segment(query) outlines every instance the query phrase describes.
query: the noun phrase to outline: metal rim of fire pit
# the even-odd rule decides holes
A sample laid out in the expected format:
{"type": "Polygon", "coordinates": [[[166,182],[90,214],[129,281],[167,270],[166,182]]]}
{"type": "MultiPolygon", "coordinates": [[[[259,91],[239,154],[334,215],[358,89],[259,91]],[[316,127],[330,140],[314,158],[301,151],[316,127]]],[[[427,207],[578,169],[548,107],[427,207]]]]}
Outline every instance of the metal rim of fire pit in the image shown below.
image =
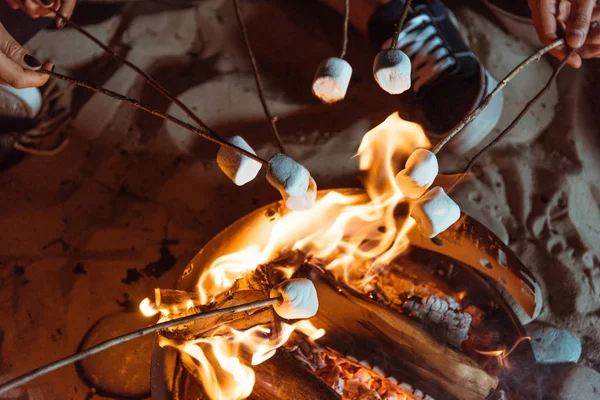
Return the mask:
{"type": "MultiPolygon", "coordinates": [[[[514,253],[496,236],[480,223],[463,213],[458,221],[445,232],[432,239],[422,236],[416,226],[407,233],[411,246],[427,252],[437,253],[470,267],[505,289],[528,315],[532,315],[536,308],[535,279],[514,253]]],[[[209,241],[193,258],[180,277],[176,285],[176,289],[194,291],[204,265],[208,266],[222,255],[237,252],[251,245],[261,245],[265,244],[270,232],[280,218],[288,212],[280,201],[255,210],[234,222],[209,241]],[[257,239],[264,239],[265,243],[257,243],[257,239]],[[236,241],[228,240],[232,237],[236,237],[236,241]]],[[[151,378],[151,392],[153,400],[185,400],[178,395],[182,377],[187,374],[178,359],[177,350],[161,348],[156,340],[152,357],[151,378]]],[[[508,315],[514,330],[519,336],[525,336],[524,328],[508,304],[497,291],[497,301],[508,315]]],[[[536,365],[530,343],[526,342],[521,347],[525,357],[531,365],[536,365]]],[[[360,189],[334,189],[339,193],[353,195],[365,193],[360,189]]],[[[320,199],[331,190],[324,190],[317,193],[320,199]]],[[[191,382],[188,375],[186,382],[191,382]]]]}

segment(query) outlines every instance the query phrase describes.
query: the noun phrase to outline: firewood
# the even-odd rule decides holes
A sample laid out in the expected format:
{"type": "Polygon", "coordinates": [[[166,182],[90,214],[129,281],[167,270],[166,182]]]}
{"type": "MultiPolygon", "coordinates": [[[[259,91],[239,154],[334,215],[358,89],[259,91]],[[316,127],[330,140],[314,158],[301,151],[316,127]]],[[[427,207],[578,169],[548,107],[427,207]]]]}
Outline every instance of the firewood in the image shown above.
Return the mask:
{"type": "Polygon", "coordinates": [[[499,380],[485,372],[476,362],[465,355],[444,345],[431,336],[426,330],[407,317],[375,302],[371,299],[342,285],[334,285],[313,276],[321,306],[318,313],[311,321],[319,328],[325,329],[327,333],[319,342],[343,354],[350,354],[360,359],[371,360],[391,375],[429,393],[437,399],[483,400],[496,389],[499,380]]]}
{"type": "Polygon", "coordinates": [[[341,396],[330,387],[322,380],[311,373],[283,349],[279,349],[273,357],[266,361],[253,367],[256,374],[256,381],[253,392],[249,398],[255,400],[273,399],[284,400],[313,399],[327,400],[330,399],[341,399],[341,396]]]}

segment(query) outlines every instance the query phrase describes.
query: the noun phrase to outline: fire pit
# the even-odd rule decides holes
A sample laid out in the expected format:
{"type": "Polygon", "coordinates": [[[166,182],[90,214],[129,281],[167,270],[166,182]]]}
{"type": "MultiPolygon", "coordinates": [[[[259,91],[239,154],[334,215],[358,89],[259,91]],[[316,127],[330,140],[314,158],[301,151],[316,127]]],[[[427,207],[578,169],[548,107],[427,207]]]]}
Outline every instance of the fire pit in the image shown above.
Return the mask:
{"type": "Polygon", "coordinates": [[[166,319],[211,302],[225,306],[268,297],[268,287],[291,277],[308,277],[314,282],[319,300],[319,313],[308,321],[283,321],[271,308],[184,326],[163,332],[155,349],[152,376],[154,400],[225,399],[248,398],[259,399],[455,399],[476,400],[494,396],[511,399],[537,399],[534,356],[517,317],[497,287],[513,295],[515,306],[531,316],[536,308],[535,281],[529,272],[499,239],[465,214],[447,231],[431,239],[423,237],[409,214],[410,204],[394,183],[397,162],[417,148],[428,146],[420,127],[392,116],[365,136],[359,150],[366,192],[354,189],[322,191],[315,206],[307,212],[290,212],[279,202],[254,211],[221,232],[197,254],[181,276],[176,290],[157,290],[154,305],[146,312],[161,312],[166,319]]]}
{"type": "MultiPolygon", "coordinates": [[[[467,296],[471,304],[493,315],[490,327],[502,337],[496,346],[507,349],[525,335],[524,330],[510,307],[494,286],[494,282],[516,282],[517,290],[513,287],[511,292],[525,295],[521,297],[523,308],[531,310],[535,305],[527,289],[532,277],[520,262],[501,241],[479,223],[465,214],[452,228],[434,240],[424,239],[414,226],[408,233],[412,247],[392,262],[403,276],[410,276],[421,282],[445,287],[448,291],[467,296]]],[[[190,292],[194,291],[206,265],[211,265],[221,256],[231,254],[268,240],[272,230],[285,213],[281,203],[275,203],[250,213],[223,231],[207,244],[192,260],[177,284],[177,289],[190,292]]],[[[539,399],[536,390],[535,362],[529,342],[523,342],[507,357],[505,366],[491,365],[496,362],[493,352],[478,354],[471,349],[469,355],[498,375],[500,379],[498,387],[512,399],[539,399]]],[[[417,382],[421,383],[421,391],[436,399],[451,399],[457,397],[429,384],[423,385],[421,376],[402,370],[405,365],[396,365],[385,357],[386,352],[394,353],[388,346],[399,345],[386,342],[375,343],[367,346],[359,341],[348,344],[335,335],[335,327],[327,326],[325,336],[318,341],[322,346],[363,359],[399,380],[417,388],[417,382]]],[[[201,398],[201,386],[182,365],[176,351],[171,348],[161,348],[157,344],[153,358],[152,380],[153,384],[152,395],[154,400],[183,400],[201,398]]],[[[320,315],[340,313],[339,303],[332,303],[330,283],[322,280],[317,285],[320,301],[320,311],[314,324],[318,329],[320,315]]],[[[296,375],[286,376],[286,371],[270,371],[284,383],[289,379],[301,379],[296,375]]],[[[272,398],[265,391],[257,390],[267,397],[254,393],[251,398],[272,398]]],[[[336,192],[359,194],[357,190],[336,190],[336,192]]],[[[261,377],[257,376],[257,385],[261,385],[261,377]]],[[[321,198],[329,192],[319,192],[321,198]]],[[[498,352],[498,359],[503,358],[502,353],[498,352]]],[[[345,330],[339,335],[346,336],[345,330]]],[[[441,371],[446,366],[440,364],[441,371]]]]}

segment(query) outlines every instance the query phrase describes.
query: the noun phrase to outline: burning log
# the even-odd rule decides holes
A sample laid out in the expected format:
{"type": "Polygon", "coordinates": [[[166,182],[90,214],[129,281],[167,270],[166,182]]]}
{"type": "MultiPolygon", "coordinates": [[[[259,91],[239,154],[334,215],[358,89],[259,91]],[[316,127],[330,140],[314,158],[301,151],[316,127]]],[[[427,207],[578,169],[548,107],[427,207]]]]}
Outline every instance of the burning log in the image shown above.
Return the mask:
{"type": "Polygon", "coordinates": [[[317,315],[311,321],[328,332],[322,340],[324,344],[343,354],[352,354],[362,359],[374,360],[390,374],[428,392],[437,399],[483,400],[498,386],[498,379],[488,374],[474,361],[465,355],[443,345],[415,322],[403,315],[378,304],[371,299],[346,287],[335,287],[321,279],[313,279],[321,306],[317,315]]]}
{"type": "Polygon", "coordinates": [[[265,362],[254,367],[256,375],[256,382],[250,399],[278,399],[283,400],[316,399],[325,400],[334,399],[338,400],[342,397],[321,379],[313,374],[306,368],[292,357],[286,350],[279,349],[274,356],[265,362]]]}

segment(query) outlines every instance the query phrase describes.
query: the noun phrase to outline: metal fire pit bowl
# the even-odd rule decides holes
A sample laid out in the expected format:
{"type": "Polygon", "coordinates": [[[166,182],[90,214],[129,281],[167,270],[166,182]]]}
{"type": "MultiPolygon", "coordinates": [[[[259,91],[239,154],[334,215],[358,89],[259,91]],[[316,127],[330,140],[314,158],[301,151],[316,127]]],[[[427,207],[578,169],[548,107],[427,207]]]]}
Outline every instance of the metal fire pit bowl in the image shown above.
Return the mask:
{"type": "MultiPolygon", "coordinates": [[[[467,215],[462,213],[461,218],[445,232],[432,239],[427,238],[420,234],[416,226],[408,233],[411,245],[408,251],[396,260],[397,264],[422,270],[426,280],[427,270],[435,274],[435,279],[445,275],[445,283],[453,290],[466,292],[473,303],[489,309],[490,304],[495,304],[494,323],[501,331],[501,340],[508,349],[519,338],[525,336],[524,329],[508,303],[496,288],[500,286],[514,298],[513,305],[518,304],[527,314],[532,315],[536,309],[535,278],[505,244],[485,227],[467,215]]],[[[194,291],[203,269],[221,256],[239,251],[251,245],[263,246],[267,243],[270,232],[286,211],[279,201],[256,210],[238,220],[213,238],[190,262],[177,283],[178,290],[194,291]]],[[[163,349],[155,344],[151,374],[153,400],[192,400],[196,397],[187,398],[187,394],[196,392],[199,385],[183,367],[178,359],[177,351],[171,348],[163,349]]],[[[531,346],[527,340],[518,346],[508,359],[510,367],[500,374],[500,389],[504,389],[510,399],[536,400],[541,398],[537,382],[536,365],[531,346]]],[[[335,189],[342,194],[359,194],[364,192],[358,189],[335,189]]],[[[330,191],[319,191],[320,198],[330,191]]]]}

